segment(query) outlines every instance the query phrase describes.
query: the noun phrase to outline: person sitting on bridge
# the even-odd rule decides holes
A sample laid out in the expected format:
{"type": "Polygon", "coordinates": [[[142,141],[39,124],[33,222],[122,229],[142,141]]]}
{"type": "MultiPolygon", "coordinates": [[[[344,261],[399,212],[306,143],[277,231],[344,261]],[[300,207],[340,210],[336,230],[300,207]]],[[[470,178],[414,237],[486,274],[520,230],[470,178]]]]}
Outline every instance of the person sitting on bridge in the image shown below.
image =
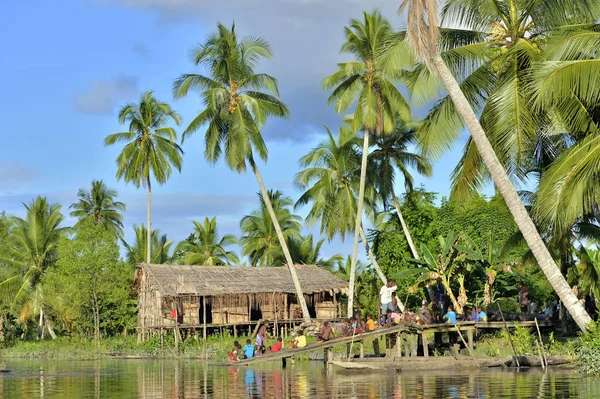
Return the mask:
{"type": "Polygon", "coordinates": [[[282,348],[282,338],[280,337],[278,337],[275,344],[269,348],[270,352],[277,352],[281,350],[282,348]]]}
{"type": "Polygon", "coordinates": [[[448,311],[447,313],[444,317],[447,323],[456,323],[456,314],[453,309],[453,307],[451,304],[449,307],[448,305],[448,311]]]}
{"type": "Polygon", "coordinates": [[[483,311],[481,307],[477,307],[476,309],[477,317],[477,321],[480,322],[488,322],[488,318],[487,314],[483,311]]]}
{"type": "Polygon", "coordinates": [[[323,325],[323,327],[321,331],[317,336],[317,343],[326,342],[333,338],[335,338],[335,333],[330,325],[329,321],[325,321],[323,325]]]}
{"type": "Polygon", "coordinates": [[[432,323],[433,319],[433,313],[431,309],[427,306],[427,301],[423,299],[422,303],[422,307],[417,313],[417,315],[422,324],[428,324],[432,323]]]}
{"type": "Polygon", "coordinates": [[[387,327],[392,327],[397,325],[400,324],[402,318],[399,314],[388,309],[387,313],[387,327]]]}
{"type": "Polygon", "coordinates": [[[375,323],[373,320],[373,316],[370,314],[367,315],[366,330],[367,332],[372,331],[374,331],[376,327],[375,323]]]}
{"type": "Polygon", "coordinates": [[[242,352],[242,348],[238,341],[236,340],[232,349],[228,354],[230,358],[231,361],[237,361],[241,358],[243,358],[242,352]]]}
{"type": "Polygon", "coordinates": [[[306,338],[303,334],[303,330],[298,330],[295,339],[291,342],[292,348],[301,348],[306,347],[306,338]]]}
{"type": "Polygon", "coordinates": [[[254,357],[255,353],[255,348],[252,344],[250,339],[246,339],[246,344],[243,349],[244,349],[244,354],[246,359],[250,359],[254,357]]]}

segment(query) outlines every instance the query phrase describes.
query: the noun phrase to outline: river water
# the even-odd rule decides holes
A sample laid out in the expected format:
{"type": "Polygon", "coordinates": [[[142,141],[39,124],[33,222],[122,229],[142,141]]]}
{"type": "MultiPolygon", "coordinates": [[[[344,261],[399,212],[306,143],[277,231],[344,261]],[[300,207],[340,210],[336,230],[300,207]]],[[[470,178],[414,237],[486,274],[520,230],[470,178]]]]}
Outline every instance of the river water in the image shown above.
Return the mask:
{"type": "Polygon", "coordinates": [[[3,359],[10,373],[0,373],[0,398],[215,398],[230,399],[253,398],[318,398],[322,399],[373,398],[413,399],[470,398],[526,399],[533,398],[600,398],[600,379],[585,377],[572,370],[552,369],[545,373],[538,369],[505,370],[499,369],[414,372],[348,372],[337,370],[327,373],[322,364],[317,362],[303,362],[283,370],[279,362],[258,367],[230,367],[208,366],[194,360],[128,360],[60,361],[24,360],[3,359]]]}

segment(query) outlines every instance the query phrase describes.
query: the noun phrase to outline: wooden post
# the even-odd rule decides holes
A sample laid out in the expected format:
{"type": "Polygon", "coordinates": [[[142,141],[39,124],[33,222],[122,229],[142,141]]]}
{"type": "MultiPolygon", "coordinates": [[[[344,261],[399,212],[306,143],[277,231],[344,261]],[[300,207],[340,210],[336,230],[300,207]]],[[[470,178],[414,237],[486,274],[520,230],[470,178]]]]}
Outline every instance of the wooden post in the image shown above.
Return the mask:
{"type": "Polygon", "coordinates": [[[282,339],[282,349],[284,349],[285,342],[284,327],[283,328],[282,326],[280,331],[281,331],[280,335],[282,339]]]}
{"type": "Polygon", "coordinates": [[[333,296],[334,314],[335,318],[338,318],[339,316],[337,301],[336,297],[336,293],[334,292],[333,291],[333,296]]]}
{"type": "Polygon", "coordinates": [[[233,324],[233,332],[234,338],[237,338],[237,329],[235,324],[233,324]]]}
{"type": "Polygon", "coordinates": [[[539,343],[543,359],[542,359],[546,366],[548,365],[547,361],[547,357],[544,349],[542,337],[537,318],[534,317],[534,319],[536,326],[537,331],[539,339],[539,343]]]}
{"type": "Polygon", "coordinates": [[[468,346],[471,352],[474,351],[474,330],[473,328],[469,328],[467,331],[467,334],[468,346]]]}
{"type": "Polygon", "coordinates": [[[418,338],[416,334],[412,334],[410,335],[411,343],[411,357],[417,357],[417,352],[418,338]]]}
{"type": "Polygon", "coordinates": [[[203,339],[205,343],[207,339],[207,323],[206,304],[206,298],[207,297],[203,296],[203,316],[204,314],[203,321],[203,339]]]}
{"type": "Polygon", "coordinates": [[[360,341],[359,342],[359,358],[364,358],[364,341],[362,340],[360,341]]]}
{"type": "Polygon", "coordinates": [[[178,314],[177,303],[175,306],[175,326],[174,330],[175,346],[175,352],[177,356],[179,353],[179,335],[178,318],[178,314]]]}
{"type": "Polygon", "coordinates": [[[467,348],[472,359],[476,365],[478,368],[479,366],[479,365],[475,358],[471,348],[470,347],[466,342],[458,326],[456,325],[454,325],[455,328],[461,340],[465,346],[467,348]]]}
{"type": "Polygon", "coordinates": [[[396,357],[401,357],[402,355],[402,344],[404,336],[404,334],[402,333],[397,333],[396,340],[396,357]]]}
{"type": "Polygon", "coordinates": [[[289,320],[289,316],[288,301],[288,293],[284,294],[284,319],[289,320]]]}
{"type": "Polygon", "coordinates": [[[161,350],[164,346],[164,334],[162,326],[160,329],[160,333],[161,337],[160,339],[161,345],[161,350]]]}
{"type": "Polygon", "coordinates": [[[404,357],[409,357],[410,353],[409,348],[409,335],[405,335],[404,344],[404,357]]]}
{"type": "Polygon", "coordinates": [[[424,358],[429,356],[429,347],[428,338],[426,332],[427,331],[422,331],[421,333],[421,337],[423,349],[424,358]]]}
{"type": "Polygon", "coordinates": [[[276,303],[275,298],[275,293],[273,293],[273,300],[274,318],[274,336],[277,337],[278,335],[278,316],[276,303]]]}

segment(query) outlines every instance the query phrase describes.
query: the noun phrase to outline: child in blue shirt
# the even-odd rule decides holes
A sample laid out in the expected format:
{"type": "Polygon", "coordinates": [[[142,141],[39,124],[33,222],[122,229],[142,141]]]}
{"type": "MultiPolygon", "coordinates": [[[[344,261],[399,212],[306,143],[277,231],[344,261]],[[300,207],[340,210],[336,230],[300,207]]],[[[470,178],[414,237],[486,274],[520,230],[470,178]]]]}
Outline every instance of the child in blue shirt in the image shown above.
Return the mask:
{"type": "Polygon", "coordinates": [[[477,311],[478,316],[478,320],[476,321],[483,322],[488,322],[488,318],[486,313],[483,311],[481,307],[477,307],[476,311],[477,311]]]}
{"type": "Polygon", "coordinates": [[[456,314],[453,310],[453,307],[449,305],[447,314],[445,316],[446,321],[447,319],[447,323],[456,323],[456,314]]]}
{"type": "Polygon", "coordinates": [[[255,348],[250,339],[247,339],[246,344],[244,347],[244,352],[246,360],[247,359],[253,358],[255,353],[255,348]]]}

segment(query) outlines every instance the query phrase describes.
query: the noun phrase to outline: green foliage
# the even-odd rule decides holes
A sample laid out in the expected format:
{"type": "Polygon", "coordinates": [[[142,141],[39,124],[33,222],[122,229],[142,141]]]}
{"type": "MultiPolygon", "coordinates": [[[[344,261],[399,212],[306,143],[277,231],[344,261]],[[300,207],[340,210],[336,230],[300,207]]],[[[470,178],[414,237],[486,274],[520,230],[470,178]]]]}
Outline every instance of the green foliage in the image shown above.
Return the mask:
{"type": "Polygon", "coordinates": [[[581,336],[577,351],[578,358],[580,367],[583,372],[587,374],[591,374],[600,375],[600,329],[596,323],[591,323],[588,327],[588,331],[581,336]]]}
{"type": "Polygon", "coordinates": [[[64,324],[68,333],[75,331],[89,334],[93,332],[111,335],[122,331],[125,326],[135,325],[135,302],[132,297],[131,287],[133,280],[133,268],[119,260],[119,248],[114,234],[92,220],[87,219],[78,224],[73,237],[61,237],[58,246],[59,259],[55,267],[48,271],[43,281],[46,292],[46,301],[64,324]]]}
{"type": "MultiPolygon", "coordinates": [[[[131,245],[124,241],[122,241],[127,251],[126,256],[127,261],[130,265],[134,266],[145,262],[146,256],[147,230],[144,224],[138,226],[134,225],[135,241],[131,245]]],[[[159,229],[153,229],[151,236],[151,246],[150,263],[155,264],[162,264],[170,262],[174,257],[170,254],[173,241],[167,239],[167,234],[161,235],[159,229]]]]}
{"type": "MultiPolygon", "coordinates": [[[[284,258],[282,250],[272,221],[262,196],[258,194],[260,205],[259,209],[254,211],[249,215],[243,217],[240,223],[240,227],[244,235],[241,239],[242,251],[242,256],[248,256],[252,266],[277,266],[276,261],[284,258]]],[[[292,201],[289,197],[285,197],[280,191],[275,191],[269,190],[268,194],[274,211],[282,231],[284,237],[287,241],[292,238],[296,239],[300,239],[301,223],[301,218],[291,212],[292,201]]]]}
{"type": "Polygon", "coordinates": [[[81,189],[77,192],[78,200],[69,207],[74,209],[69,215],[76,217],[81,221],[87,218],[91,218],[97,223],[116,234],[121,235],[123,227],[123,217],[122,213],[126,208],[124,203],[114,200],[117,196],[117,191],[108,188],[102,180],[93,180],[91,186],[91,190],[81,189]]]}
{"type": "Polygon", "coordinates": [[[536,342],[536,337],[530,328],[519,326],[518,322],[515,322],[515,328],[509,333],[502,329],[500,335],[505,340],[505,345],[510,346],[512,341],[518,356],[537,355],[536,342]]]}
{"type": "Polygon", "coordinates": [[[193,220],[194,227],[194,231],[188,238],[177,245],[175,253],[183,253],[183,263],[191,265],[204,265],[208,266],[221,265],[235,265],[239,264],[239,257],[232,251],[228,251],[225,247],[237,244],[237,237],[227,234],[222,237],[218,236],[216,216],[211,219],[205,218],[202,224],[193,220]]]}
{"type": "Polygon", "coordinates": [[[24,219],[14,217],[10,219],[10,225],[7,237],[0,244],[0,302],[3,307],[10,309],[11,313],[18,315],[19,321],[23,322],[39,315],[43,308],[44,293],[41,281],[46,270],[56,262],[56,249],[59,238],[64,231],[60,226],[64,218],[60,211],[60,205],[48,203],[45,197],[37,197],[29,205],[25,205],[26,215],[24,219]]]}
{"type": "Polygon", "coordinates": [[[253,154],[255,153],[266,162],[268,151],[260,131],[270,116],[286,118],[290,115],[286,105],[278,99],[279,94],[277,80],[270,75],[254,72],[259,60],[271,58],[270,44],[259,36],[250,36],[238,39],[234,23],[230,29],[219,22],[216,33],[212,35],[193,52],[194,65],[207,67],[209,75],[183,74],[173,83],[174,98],[186,97],[191,89],[200,92],[206,108],[192,120],[184,132],[182,139],[186,138],[201,128],[206,126],[205,141],[206,145],[205,156],[209,162],[216,163],[223,154],[229,168],[241,173],[246,170],[248,161],[254,166],[253,154]]]}

